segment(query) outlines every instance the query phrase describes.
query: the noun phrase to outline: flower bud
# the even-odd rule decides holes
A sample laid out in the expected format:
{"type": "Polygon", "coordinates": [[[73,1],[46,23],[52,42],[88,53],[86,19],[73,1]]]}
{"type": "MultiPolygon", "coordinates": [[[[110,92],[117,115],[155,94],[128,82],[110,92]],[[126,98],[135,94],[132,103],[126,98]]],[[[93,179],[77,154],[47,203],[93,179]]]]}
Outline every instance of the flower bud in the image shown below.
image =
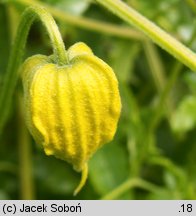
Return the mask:
{"type": "Polygon", "coordinates": [[[93,54],[90,48],[83,43],[76,43],[67,52],[69,63],[62,66],[56,65],[53,56],[36,55],[29,58],[25,61],[22,67],[22,74],[24,93],[24,98],[26,118],[27,125],[32,135],[37,143],[42,145],[47,155],[53,155],[58,158],[66,161],[70,163],[76,171],[83,172],[81,183],[76,190],[75,193],[79,191],[85,182],[87,175],[87,163],[89,159],[98,148],[112,140],[116,130],[121,108],[121,104],[117,80],[113,71],[107,64],[93,54]]]}

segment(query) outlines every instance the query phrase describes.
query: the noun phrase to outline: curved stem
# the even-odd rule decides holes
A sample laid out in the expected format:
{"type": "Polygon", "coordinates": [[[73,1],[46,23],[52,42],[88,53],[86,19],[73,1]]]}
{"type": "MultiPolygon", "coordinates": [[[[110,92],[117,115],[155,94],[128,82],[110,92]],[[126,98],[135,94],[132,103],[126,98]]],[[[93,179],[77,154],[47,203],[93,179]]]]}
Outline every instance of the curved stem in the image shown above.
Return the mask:
{"type": "Polygon", "coordinates": [[[140,32],[136,30],[129,28],[131,27],[121,26],[102,21],[100,21],[85,17],[73,15],[65,12],[50,5],[46,3],[35,0],[6,0],[6,2],[11,3],[15,3],[19,4],[23,6],[31,6],[29,5],[41,6],[45,7],[55,18],[67,24],[70,24],[86,30],[93,31],[98,33],[102,33],[108,35],[129,39],[142,41],[143,40],[147,37],[140,32]]]}
{"type": "MultiPolygon", "coordinates": [[[[160,122],[164,113],[165,107],[165,103],[166,103],[172,88],[174,85],[174,84],[179,76],[180,73],[183,66],[180,62],[177,62],[174,67],[173,66],[172,72],[164,89],[160,96],[157,106],[150,124],[148,129],[149,133],[153,133],[153,132],[156,128],[160,122]]],[[[170,115],[168,115],[168,121],[170,121],[170,115]]],[[[166,109],[167,111],[170,109],[166,109]]]]}
{"type": "Polygon", "coordinates": [[[158,165],[163,167],[169,171],[176,177],[177,181],[177,183],[181,186],[179,187],[184,187],[186,184],[187,183],[186,174],[182,169],[173,163],[173,162],[166,158],[161,156],[157,156],[159,157],[153,157],[149,158],[148,162],[151,164],[158,165]]]}
{"type": "Polygon", "coordinates": [[[136,188],[135,187],[144,189],[145,190],[152,192],[157,192],[160,188],[157,186],[139,178],[132,178],[130,179],[129,179],[123,183],[118,187],[114,189],[114,190],[110,192],[106,195],[101,198],[103,200],[110,200],[117,199],[118,197],[132,188],[136,188]]]}
{"type": "MultiPolygon", "coordinates": [[[[164,112],[164,108],[165,108],[164,104],[166,103],[170,93],[171,93],[172,88],[174,85],[183,67],[183,66],[180,62],[176,62],[174,66],[171,71],[171,74],[165,86],[165,87],[160,95],[160,97],[154,114],[149,127],[148,130],[150,133],[154,133],[153,132],[156,128],[159,123],[164,112]]],[[[193,42],[195,38],[196,34],[196,28],[194,28],[194,30],[190,39],[187,43],[187,45],[192,45],[193,42]]],[[[170,123],[170,118],[168,118],[168,119],[170,123]]],[[[169,115],[168,117],[170,117],[169,115]]]]}
{"type": "Polygon", "coordinates": [[[194,71],[196,71],[196,54],[193,52],[188,48],[171,36],[159,27],[152,22],[130,7],[123,2],[119,0],[95,0],[98,2],[109,10],[128,23],[134,26],[139,29],[143,32],[156,43],[176,58],[187,66],[194,71]]]}
{"type": "Polygon", "coordinates": [[[9,108],[11,103],[11,98],[13,94],[18,78],[19,74],[19,69],[24,52],[25,47],[28,34],[30,27],[35,19],[41,20],[47,31],[51,40],[56,63],[60,65],[66,64],[68,63],[67,54],[65,49],[64,44],[57,26],[54,20],[50,14],[43,8],[35,7],[30,7],[25,10],[20,21],[16,36],[11,53],[7,70],[4,81],[4,84],[0,96],[0,134],[5,123],[9,112],[9,108]]]}

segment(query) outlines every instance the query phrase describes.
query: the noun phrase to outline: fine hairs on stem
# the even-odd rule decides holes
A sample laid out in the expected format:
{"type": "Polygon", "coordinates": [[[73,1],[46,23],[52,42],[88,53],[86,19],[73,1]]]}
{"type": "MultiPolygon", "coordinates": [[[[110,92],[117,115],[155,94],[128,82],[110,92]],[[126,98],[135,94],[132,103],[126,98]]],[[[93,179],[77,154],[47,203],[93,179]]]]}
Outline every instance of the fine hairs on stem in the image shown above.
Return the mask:
{"type": "MultiPolygon", "coordinates": [[[[29,30],[32,24],[35,19],[39,19],[45,27],[47,31],[51,41],[53,48],[54,58],[55,64],[60,65],[58,66],[69,64],[68,58],[61,35],[55,22],[51,15],[42,7],[33,6],[28,8],[23,12],[21,20],[18,27],[16,36],[13,48],[11,53],[7,72],[5,78],[5,83],[2,90],[0,97],[0,114],[1,112],[0,121],[0,130],[2,130],[7,118],[8,113],[11,102],[11,100],[20,72],[19,68],[22,60],[23,55],[29,30]]],[[[80,182],[74,193],[75,196],[81,189],[85,183],[88,175],[88,167],[86,164],[82,172],[82,177],[80,182]]],[[[24,150],[25,146],[22,146],[20,151],[24,150]]],[[[25,156],[27,151],[25,150],[25,154],[22,154],[25,156]]],[[[24,165],[23,170],[27,168],[24,165]]],[[[19,142],[21,143],[24,141],[22,140],[19,142]]],[[[26,157],[23,159],[26,160],[26,157]]]]}
{"type": "Polygon", "coordinates": [[[10,56],[6,73],[4,80],[4,84],[1,90],[0,97],[0,133],[2,133],[3,126],[6,122],[9,113],[9,109],[11,105],[12,96],[19,76],[19,69],[24,53],[24,51],[29,30],[33,22],[37,19],[41,20],[47,31],[49,36],[52,43],[54,55],[55,57],[56,63],[60,65],[68,63],[67,55],[61,35],[55,22],[53,18],[45,9],[41,7],[34,6],[26,9],[23,14],[17,31],[16,36],[12,50],[10,56]]]}

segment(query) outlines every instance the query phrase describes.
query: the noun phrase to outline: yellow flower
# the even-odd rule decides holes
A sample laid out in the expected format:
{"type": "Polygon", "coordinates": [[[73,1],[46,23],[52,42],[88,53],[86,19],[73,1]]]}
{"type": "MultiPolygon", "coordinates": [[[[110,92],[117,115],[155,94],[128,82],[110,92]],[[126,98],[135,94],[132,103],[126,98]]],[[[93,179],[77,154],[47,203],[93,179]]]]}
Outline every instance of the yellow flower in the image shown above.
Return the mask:
{"type": "Polygon", "coordinates": [[[36,55],[29,58],[25,61],[22,67],[22,75],[24,91],[24,98],[26,118],[27,125],[32,135],[37,143],[42,145],[46,154],[54,156],[70,163],[76,171],[82,171],[82,178],[78,187],[75,191],[75,195],[81,189],[85,182],[87,177],[88,169],[87,163],[89,159],[98,148],[112,140],[116,130],[121,108],[121,104],[117,80],[113,71],[107,64],[93,54],[90,48],[85,44],[80,42],[72,46],[67,52],[69,63],[62,66],[57,65],[53,56],[36,55]]]}

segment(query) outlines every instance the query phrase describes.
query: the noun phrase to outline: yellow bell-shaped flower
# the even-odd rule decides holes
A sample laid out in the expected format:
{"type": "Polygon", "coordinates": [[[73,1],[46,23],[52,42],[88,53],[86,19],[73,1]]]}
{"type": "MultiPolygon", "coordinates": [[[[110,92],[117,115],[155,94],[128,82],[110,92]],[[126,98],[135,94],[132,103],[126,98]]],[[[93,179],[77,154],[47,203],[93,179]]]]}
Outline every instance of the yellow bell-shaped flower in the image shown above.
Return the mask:
{"type": "Polygon", "coordinates": [[[70,163],[76,171],[82,171],[82,178],[80,183],[75,192],[75,194],[81,189],[84,184],[87,177],[87,163],[89,159],[98,148],[112,140],[116,130],[121,108],[121,104],[117,80],[113,71],[107,64],[93,54],[90,48],[85,44],[80,42],[72,46],[67,52],[69,63],[62,66],[58,66],[52,56],[36,55],[29,58],[25,61],[22,67],[22,75],[24,91],[24,96],[26,119],[27,125],[32,135],[37,143],[42,145],[46,154],[54,156],[70,163]]]}

